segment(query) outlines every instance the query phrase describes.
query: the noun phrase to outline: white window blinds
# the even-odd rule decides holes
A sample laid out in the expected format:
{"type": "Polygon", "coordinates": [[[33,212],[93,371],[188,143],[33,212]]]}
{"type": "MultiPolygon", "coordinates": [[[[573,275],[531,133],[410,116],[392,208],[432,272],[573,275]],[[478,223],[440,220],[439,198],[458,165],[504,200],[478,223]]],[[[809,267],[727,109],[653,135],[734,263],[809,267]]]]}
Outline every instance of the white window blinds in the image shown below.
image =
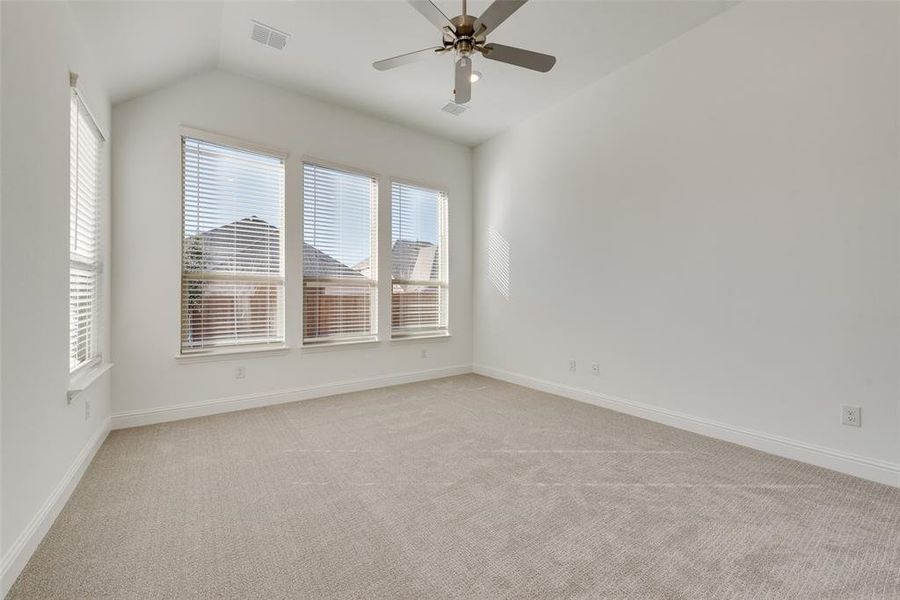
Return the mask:
{"type": "Polygon", "coordinates": [[[284,342],[283,311],[284,279],[283,250],[284,163],[282,158],[183,136],[183,234],[181,322],[181,352],[185,354],[232,346],[279,344],[284,342]]]}
{"type": "Polygon", "coordinates": [[[447,205],[447,197],[445,193],[394,181],[392,190],[392,337],[398,337],[446,332],[448,325],[447,205]]]}
{"type": "Polygon", "coordinates": [[[369,175],[350,172],[305,162],[304,166],[303,263],[303,330],[304,344],[374,336],[376,332],[377,266],[377,180],[369,175]]]}
{"type": "Polygon", "coordinates": [[[83,366],[97,362],[100,358],[99,332],[101,259],[100,244],[101,163],[100,156],[103,139],[97,127],[78,94],[73,88],[70,107],[70,195],[69,228],[70,261],[69,278],[69,367],[72,372],[83,366]]]}

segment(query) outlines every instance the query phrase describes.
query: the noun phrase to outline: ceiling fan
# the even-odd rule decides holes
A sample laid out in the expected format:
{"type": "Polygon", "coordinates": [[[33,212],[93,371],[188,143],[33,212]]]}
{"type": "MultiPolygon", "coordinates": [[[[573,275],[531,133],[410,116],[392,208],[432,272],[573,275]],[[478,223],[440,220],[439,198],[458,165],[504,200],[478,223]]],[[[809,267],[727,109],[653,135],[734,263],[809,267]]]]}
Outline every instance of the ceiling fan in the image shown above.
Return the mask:
{"type": "Polygon", "coordinates": [[[432,47],[382,60],[372,63],[375,69],[382,71],[408,64],[434,54],[444,54],[452,51],[456,54],[454,101],[458,104],[465,104],[471,100],[472,66],[472,56],[477,52],[485,58],[518,66],[541,72],[547,72],[555,65],[556,57],[514,47],[486,42],[486,37],[523,5],[528,0],[495,0],[479,18],[467,14],[467,0],[462,0],[462,14],[449,20],[431,0],[409,0],[407,1],[441,31],[443,36],[441,45],[432,47]]]}

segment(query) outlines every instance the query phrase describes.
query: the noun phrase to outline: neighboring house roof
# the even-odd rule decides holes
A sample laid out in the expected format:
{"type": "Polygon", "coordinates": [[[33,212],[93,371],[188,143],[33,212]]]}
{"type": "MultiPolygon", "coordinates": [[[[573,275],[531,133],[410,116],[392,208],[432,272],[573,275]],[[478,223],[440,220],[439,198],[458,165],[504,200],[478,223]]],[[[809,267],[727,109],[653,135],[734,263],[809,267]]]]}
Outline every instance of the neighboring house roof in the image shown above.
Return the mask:
{"type": "Polygon", "coordinates": [[[394,242],[392,249],[392,278],[402,280],[417,280],[421,281],[438,279],[439,271],[438,248],[432,243],[425,241],[416,241],[399,239],[394,242]]]}
{"type": "MultiPolygon", "coordinates": [[[[280,233],[277,227],[256,216],[252,216],[195,235],[188,239],[199,241],[197,257],[198,270],[232,271],[236,269],[247,272],[265,272],[278,267],[280,259],[280,233]]],[[[303,244],[304,277],[364,277],[359,271],[353,269],[310,244],[303,244]]]]}
{"type": "MultiPolygon", "coordinates": [[[[199,242],[204,265],[197,267],[206,270],[217,270],[266,271],[278,265],[280,258],[280,234],[279,229],[254,215],[190,237],[199,242]]],[[[436,280],[439,275],[438,248],[429,241],[395,240],[392,249],[392,278],[403,280],[436,280]]],[[[370,260],[366,259],[350,267],[314,246],[303,243],[303,273],[305,277],[343,277],[354,278],[370,277],[370,260]]]]}
{"type": "MultiPolygon", "coordinates": [[[[438,248],[432,243],[425,241],[401,240],[394,240],[392,248],[392,279],[403,280],[437,280],[439,273],[438,248]]],[[[362,272],[366,277],[370,277],[370,259],[365,259],[354,265],[353,269],[362,272]]]]}
{"type": "Polygon", "coordinates": [[[315,247],[304,242],[303,247],[304,277],[365,277],[359,270],[348,266],[315,247]]]}
{"type": "Polygon", "coordinates": [[[280,258],[280,234],[278,229],[259,217],[254,216],[243,219],[191,236],[189,244],[196,247],[195,256],[197,270],[257,272],[270,272],[278,269],[280,258]]]}

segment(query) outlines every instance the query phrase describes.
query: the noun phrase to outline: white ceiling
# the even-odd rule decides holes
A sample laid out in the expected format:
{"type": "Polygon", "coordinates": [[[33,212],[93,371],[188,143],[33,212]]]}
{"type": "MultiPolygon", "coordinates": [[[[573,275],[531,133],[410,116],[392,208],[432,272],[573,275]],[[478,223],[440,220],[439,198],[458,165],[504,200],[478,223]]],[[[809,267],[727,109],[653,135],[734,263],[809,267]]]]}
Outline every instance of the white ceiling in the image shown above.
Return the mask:
{"type": "MultiPolygon", "coordinates": [[[[393,120],[470,145],[480,143],[539,110],[593,82],[702,23],[731,6],[733,2],[663,0],[659,1],[530,1],[488,37],[492,41],[555,55],[559,61],[551,72],[543,74],[476,57],[475,69],[482,71],[485,78],[474,85],[468,112],[457,117],[439,110],[451,97],[453,63],[450,55],[437,56],[387,72],[373,70],[372,61],[440,44],[440,32],[404,1],[333,1],[273,2],[251,1],[152,2],[111,0],[72,3],[74,14],[95,52],[114,103],[129,99],[198,71],[218,67],[393,120]],[[280,52],[249,39],[252,18],[291,34],[286,48],[280,52]]],[[[460,13],[460,2],[439,0],[435,3],[450,17],[460,13]]],[[[487,0],[470,0],[469,13],[479,14],[490,4],[487,0]]]]}

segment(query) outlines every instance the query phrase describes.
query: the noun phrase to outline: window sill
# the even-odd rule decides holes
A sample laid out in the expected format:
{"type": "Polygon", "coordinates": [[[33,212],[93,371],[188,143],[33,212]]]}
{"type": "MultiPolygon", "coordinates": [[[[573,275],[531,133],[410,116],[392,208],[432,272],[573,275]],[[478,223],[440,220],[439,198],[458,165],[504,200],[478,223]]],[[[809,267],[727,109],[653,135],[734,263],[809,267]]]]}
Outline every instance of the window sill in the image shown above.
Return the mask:
{"type": "Polygon", "coordinates": [[[413,333],[392,335],[391,340],[393,342],[424,340],[443,339],[452,337],[449,331],[442,331],[438,332],[433,332],[413,333]]]}
{"type": "Polygon", "coordinates": [[[276,355],[287,354],[291,349],[286,345],[273,346],[253,348],[226,348],[199,352],[187,354],[180,354],[175,356],[176,361],[181,364],[201,363],[206,362],[235,359],[240,358],[261,358],[276,355]]]}
{"type": "Polygon", "coordinates": [[[70,378],[67,394],[67,403],[71,403],[74,398],[87,389],[98,379],[113,367],[113,363],[100,363],[90,367],[88,367],[72,376],[70,378]]]}
{"type": "Polygon", "coordinates": [[[301,347],[301,351],[305,353],[311,351],[337,349],[343,347],[358,347],[377,344],[381,341],[375,336],[362,338],[339,340],[316,342],[305,342],[301,347]]]}

